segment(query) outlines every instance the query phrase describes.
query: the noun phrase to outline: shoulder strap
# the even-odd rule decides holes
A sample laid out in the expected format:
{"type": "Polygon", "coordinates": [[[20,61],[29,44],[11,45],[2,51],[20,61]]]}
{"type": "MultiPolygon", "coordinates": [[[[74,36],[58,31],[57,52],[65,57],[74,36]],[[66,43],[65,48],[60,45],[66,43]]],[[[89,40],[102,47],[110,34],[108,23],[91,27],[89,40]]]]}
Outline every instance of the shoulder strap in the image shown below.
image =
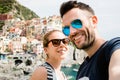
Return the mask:
{"type": "Polygon", "coordinates": [[[98,59],[100,59],[100,60],[102,63],[101,58],[102,60],[105,59],[105,61],[109,63],[110,59],[112,54],[115,50],[120,49],[120,37],[115,37],[117,38],[114,38],[108,41],[106,41],[104,45],[99,49],[99,54],[100,52],[99,56],[100,55],[98,59]],[[103,57],[105,58],[102,58],[103,57]]]}
{"type": "Polygon", "coordinates": [[[47,80],[57,80],[56,77],[55,71],[54,70],[50,64],[46,62],[47,63],[45,63],[41,66],[44,66],[46,68],[47,72],[47,80]]]}
{"type": "Polygon", "coordinates": [[[108,61],[110,61],[111,56],[114,51],[118,49],[120,49],[120,37],[115,37],[117,38],[114,38],[107,42],[105,50],[106,55],[105,53],[107,60],[108,61]],[[109,54],[108,55],[108,53],[109,53],[109,54]]]}
{"type": "Polygon", "coordinates": [[[108,77],[107,77],[108,76],[108,68],[109,66],[108,65],[109,65],[110,60],[111,56],[115,50],[120,49],[120,37],[114,38],[108,41],[99,49],[99,54],[98,54],[97,62],[98,63],[97,66],[99,68],[98,70],[99,70],[99,74],[103,74],[103,75],[101,75],[101,78],[105,78],[100,80],[108,80],[108,77]],[[103,70],[104,69],[104,70],[103,70]],[[104,74],[103,73],[104,73],[104,74]]]}

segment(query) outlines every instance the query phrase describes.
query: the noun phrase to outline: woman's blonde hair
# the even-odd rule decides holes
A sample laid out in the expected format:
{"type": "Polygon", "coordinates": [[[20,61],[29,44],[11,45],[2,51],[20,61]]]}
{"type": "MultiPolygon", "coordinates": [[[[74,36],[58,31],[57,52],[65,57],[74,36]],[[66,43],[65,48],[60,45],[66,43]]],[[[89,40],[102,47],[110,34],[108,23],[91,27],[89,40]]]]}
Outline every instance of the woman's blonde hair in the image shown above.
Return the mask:
{"type": "Polygon", "coordinates": [[[43,47],[48,47],[49,37],[52,33],[57,32],[62,32],[59,30],[52,30],[48,32],[44,35],[43,40],[43,47]]]}

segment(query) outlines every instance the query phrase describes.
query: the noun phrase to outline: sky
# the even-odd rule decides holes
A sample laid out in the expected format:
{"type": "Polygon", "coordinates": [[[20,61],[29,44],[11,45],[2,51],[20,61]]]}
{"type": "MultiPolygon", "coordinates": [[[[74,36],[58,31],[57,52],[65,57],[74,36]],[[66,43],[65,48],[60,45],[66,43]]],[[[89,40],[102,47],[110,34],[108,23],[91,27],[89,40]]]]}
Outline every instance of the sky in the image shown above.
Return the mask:
{"type": "MultiPolygon", "coordinates": [[[[115,37],[120,37],[120,0],[76,0],[79,1],[86,3],[91,6],[94,10],[96,15],[98,18],[98,29],[100,36],[101,36],[107,40],[115,37]]],[[[65,1],[69,1],[67,0],[17,0],[20,4],[30,9],[36,13],[37,15],[41,17],[41,18],[50,16],[55,15],[59,15],[59,11],[60,5],[65,1]]]]}

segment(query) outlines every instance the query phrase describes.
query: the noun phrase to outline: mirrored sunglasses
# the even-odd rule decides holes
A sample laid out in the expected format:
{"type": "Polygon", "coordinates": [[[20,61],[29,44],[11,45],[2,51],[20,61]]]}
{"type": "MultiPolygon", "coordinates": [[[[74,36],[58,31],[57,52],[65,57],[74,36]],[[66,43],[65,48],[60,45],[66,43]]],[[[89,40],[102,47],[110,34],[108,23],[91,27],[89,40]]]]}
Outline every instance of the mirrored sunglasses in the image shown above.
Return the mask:
{"type": "MultiPolygon", "coordinates": [[[[71,22],[71,26],[76,29],[78,29],[82,28],[82,23],[80,19],[76,19],[71,22]]],[[[71,35],[70,34],[70,26],[65,26],[62,28],[62,32],[67,36],[71,35]]]]}
{"type": "Polygon", "coordinates": [[[54,47],[56,47],[60,46],[62,40],[62,44],[63,43],[66,45],[68,45],[70,41],[68,38],[63,38],[65,39],[53,39],[48,42],[48,45],[51,41],[54,47]]]}

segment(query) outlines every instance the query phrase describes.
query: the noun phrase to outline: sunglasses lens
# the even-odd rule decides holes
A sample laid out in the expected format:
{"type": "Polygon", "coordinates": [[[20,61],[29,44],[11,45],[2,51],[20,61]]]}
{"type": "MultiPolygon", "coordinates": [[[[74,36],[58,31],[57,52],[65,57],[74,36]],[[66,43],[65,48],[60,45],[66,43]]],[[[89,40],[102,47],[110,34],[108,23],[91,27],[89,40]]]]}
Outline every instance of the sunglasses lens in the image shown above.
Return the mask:
{"type": "Polygon", "coordinates": [[[67,43],[68,45],[70,41],[67,37],[66,39],[63,39],[62,42],[67,45],[67,43]]]}
{"type": "Polygon", "coordinates": [[[62,32],[67,36],[69,36],[70,32],[69,26],[66,26],[62,28],[62,32]]]}
{"type": "Polygon", "coordinates": [[[53,47],[54,46],[56,47],[59,46],[61,41],[59,39],[56,39],[52,40],[53,47]]]}
{"type": "Polygon", "coordinates": [[[71,27],[78,29],[78,28],[82,28],[82,24],[81,20],[77,19],[73,21],[72,21],[71,25],[73,26],[71,27]]]}
{"type": "MultiPolygon", "coordinates": [[[[72,21],[71,25],[72,27],[77,29],[82,28],[82,24],[81,20],[77,19],[73,21],[72,21]]],[[[66,26],[62,28],[62,32],[67,36],[71,35],[70,34],[70,30],[69,26],[66,26]]]]}
{"type": "Polygon", "coordinates": [[[48,41],[51,42],[52,42],[53,46],[56,47],[60,46],[62,40],[62,44],[63,43],[66,45],[68,45],[70,41],[68,38],[64,38],[66,39],[55,39],[48,41]]]}

